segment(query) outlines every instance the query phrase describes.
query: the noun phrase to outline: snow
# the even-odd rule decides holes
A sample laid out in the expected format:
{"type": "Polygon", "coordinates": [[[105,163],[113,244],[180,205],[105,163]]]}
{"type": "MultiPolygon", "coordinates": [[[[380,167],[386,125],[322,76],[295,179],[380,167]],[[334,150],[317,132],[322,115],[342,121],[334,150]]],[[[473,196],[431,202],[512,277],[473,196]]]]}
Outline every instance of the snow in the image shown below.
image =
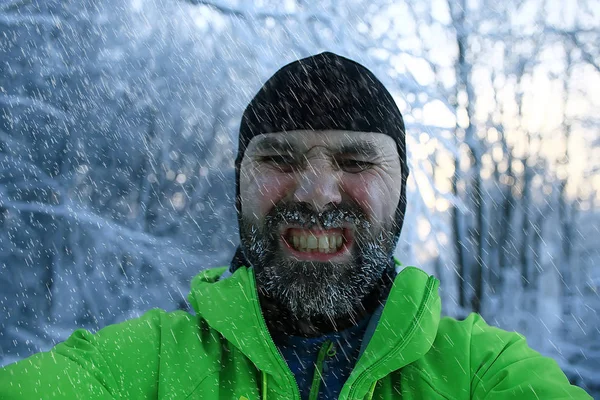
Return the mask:
{"type": "Polygon", "coordinates": [[[539,1],[406,1],[393,4],[383,1],[222,1],[176,0],[124,1],[118,0],[5,1],[0,4],[0,338],[0,366],[47,349],[81,326],[92,330],[133,317],[155,306],[168,310],[185,308],[189,280],[201,269],[228,263],[238,242],[233,165],[240,117],[247,102],[274,71],[294,59],[327,50],[355,59],[373,70],[391,91],[407,121],[410,171],[407,218],[396,254],[404,263],[416,265],[439,277],[445,314],[462,317],[472,310],[480,311],[488,323],[524,333],[532,347],[556,359],[572,381],[600,398],[600,163],[600,122],[594,112],[600,105],[599,33],[598,4],[588,0],[574,4],[551,0],[545,9],[539,1]]]}

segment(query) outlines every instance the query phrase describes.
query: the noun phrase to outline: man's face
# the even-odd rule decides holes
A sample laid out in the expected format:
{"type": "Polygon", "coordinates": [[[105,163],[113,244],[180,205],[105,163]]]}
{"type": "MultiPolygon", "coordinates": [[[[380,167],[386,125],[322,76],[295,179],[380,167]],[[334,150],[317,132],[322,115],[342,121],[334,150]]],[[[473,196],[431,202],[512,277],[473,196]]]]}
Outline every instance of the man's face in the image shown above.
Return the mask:
{"type": "Polygon", "coordinates": [[[385,269],[394,250],[394,234],[397,230],[393,219],[401,194],[401,168],[395,141],[386,134],[342,131],[292,131],[283,133],[262,134],[253,138],[245,152],[240,171],[240,190],[242,218],[240,233],[245,255],[255,269],[258,286],[299,318],[327,317],[332,319],[354,314],[354,309],[373,289],[385,269]]]}

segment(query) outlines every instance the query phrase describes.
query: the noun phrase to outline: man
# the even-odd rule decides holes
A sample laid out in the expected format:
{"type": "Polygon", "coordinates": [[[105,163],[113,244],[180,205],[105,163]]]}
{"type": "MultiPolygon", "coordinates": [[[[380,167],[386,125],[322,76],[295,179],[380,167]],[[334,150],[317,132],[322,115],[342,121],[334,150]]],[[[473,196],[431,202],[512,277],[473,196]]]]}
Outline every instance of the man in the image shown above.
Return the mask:
{"type": "Polygon", "coordinates": [[[154,310],[137,319],[106,327],[94,335],[82,329],[49,352],[38,354],[0,370],[0,399],[74,398],[93,399],[426,399],[589,399],[584,391],[570,384],[555,362],[530,349],[522,336],[490,327],[476,314],[463,321],[440,317],[439,281],[416,268],[401,268],[392,256],[402,227],[406,203],[407,168],[403,119],[390,94],[370,71],[357,63],[327,52],[286,65],[266,83],[245,110],[241,124],[236,168],[237,208],[242,243],[229,267],[205,270],[193,280],[189,299],[197,314],[154,310]]]}

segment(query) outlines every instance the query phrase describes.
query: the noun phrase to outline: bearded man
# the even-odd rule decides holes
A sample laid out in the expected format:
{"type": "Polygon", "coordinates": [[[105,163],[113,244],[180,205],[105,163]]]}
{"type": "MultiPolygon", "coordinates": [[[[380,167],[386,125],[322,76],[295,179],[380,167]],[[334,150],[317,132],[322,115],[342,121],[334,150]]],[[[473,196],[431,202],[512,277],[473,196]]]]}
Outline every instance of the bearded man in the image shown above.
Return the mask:
{"type": "Polygon", "coordinates": [[[406,205],[407,168],[404,121],[389,92],[369,70],[357,63],[331,53],[324,53],[288,64],[268,80],[246,109],[241,122],[236,170],[236,199],[241,241],[230,266],[202,271],[193,281],[189,300],[197,314],[152,310],[140,318],[104,328],[94,335],[82,329],[47,353],[40,353],[0,370],[0,399],[66,398],[99,399],[445,399],[590,399],[583,390],[570,384],[555,362],[528,348],[524,337],[489,326],[475,313],[463,321],[440,317],[439,281],[414,267],[402,268],[393,255],[402,227],[406,205]]]}

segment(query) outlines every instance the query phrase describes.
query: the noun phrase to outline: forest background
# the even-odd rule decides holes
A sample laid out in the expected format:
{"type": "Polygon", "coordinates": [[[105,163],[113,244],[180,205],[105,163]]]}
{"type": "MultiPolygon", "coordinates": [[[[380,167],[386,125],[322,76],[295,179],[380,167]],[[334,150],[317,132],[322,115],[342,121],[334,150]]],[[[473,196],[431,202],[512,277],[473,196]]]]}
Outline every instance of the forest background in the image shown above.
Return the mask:
{"type": "Polygon", "coordinates": [[[407,218],[396,254],[401,261],[424,269],[440,278],[443,313],[460,318],[479,311],[490,324],[525,334],[531,347],[557,360],[570,379],[600,399],[600,75],[600,0],[397,0],[243,0],[235,1],[169,0],[1,0],[0,11],[0,366],[49,348],[80,326],[93,330],[142,314],[151,308],[188,309],[185,298],[191,278],[202,269],[229,263],[238,239],[234,205],[234,157],[242,109],[268,77],[287,62],[326,50],[355,59],[374,71],[392,93],[406,120],[410,171],[407,218]]]}

